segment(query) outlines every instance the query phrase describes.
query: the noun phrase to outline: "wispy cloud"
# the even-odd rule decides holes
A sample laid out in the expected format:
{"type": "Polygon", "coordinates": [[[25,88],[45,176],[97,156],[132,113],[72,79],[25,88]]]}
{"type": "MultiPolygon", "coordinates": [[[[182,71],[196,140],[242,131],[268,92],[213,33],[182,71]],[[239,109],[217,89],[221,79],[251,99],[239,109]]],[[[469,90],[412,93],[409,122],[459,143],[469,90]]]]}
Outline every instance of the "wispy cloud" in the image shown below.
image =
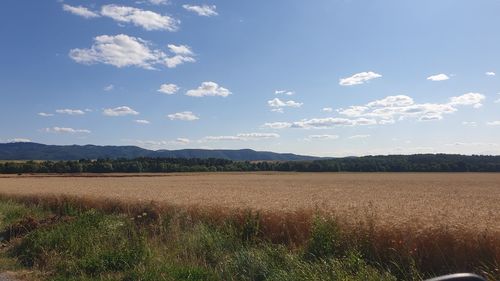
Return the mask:
{"type": "Polygon", "coordinates": [[[88,19],[93,18],[94,18],[101,16],[97,13],[88,9],[88,8],[81,6],[72,6],[67,4],[63,4],[63,10],[71,13],[88,19]]]}
{"type": "Polygon", "coordinates": [[[68,127],[50,127],[52,128],[47,128],[43,129],[43,131],[51,133],[58,133],[71,134],[82,133],[87,134],[91,133],[91,131],[86,129],[75,129],[68,127]]]}
{"type": "Polygon", "coordinates": [[[361,134],[359,135],[354,135],[347,138],[350,139],[363,139],[368,138],[371,136],[367,134],[361,134]]]}
{"type": "Polygon", "coordinates": [[[104,109],[103,112],[104,115],[113,117],[131,115],[137,115],[140,113],[127,106],[119,106],[121,107],[110,108],[104,109]]]}
{"type": "Polygon", "coordinates": [[[500,120],[496,121],[491,121],[486,123],[487,125],[494,126],[500,126],[500,120]]]}
{"type": "Polygon", "coordinates": [[[334,140],[339,139],[339,136],[337,135],[325,134],[321,134],[323,135],[309,135],[305,140],[309,141],[322,140],[334,140]]]}
{"type": "Polygon", "coordinates": [[[216,6],[214,5],[192,5],[186,4],[182,6],[182,7],[187,10],[195,13],[199,15],[200,16],[207,16],[205,17],[215,16],[219,14],[216,11],[216,6]]]}
{"type": "Polygon", "coordinates": [[[495,72],[489,71],[491,72],[486,72],[485,75],[490,76],[494,76],[497,74],[495,72]]]}
{"type": "Polygon", "coordinates": [[[134,120],[135,123],[147,125],[148,124],[150,124],[150,121],[142,119],[137,119],[139,120],[134,120]]]}
{"type": "Polygon", "coordinates": [[[118,22],[123,23],[131,23],[135,25],[143,28],[149,31],[153,30],[157,30],[176,31],[178,28],[179,21],[170,17],[166,15],[162,15],[155,12],[132,7],[115,5],[116,4],[111,4],[102,6],[101,11],[101,15],[112,19],[118,22]]]}
{"type": "Polygon", "coordinates": [[[115,85],[111,84],[106,86],[102,89],[105,91],[110,91],[114,90],[114,86],[115,85]]]}
{"type": "Polygon", "coordinates": [[[339,85],[344,86],[350,86],[363,84],[373,79],[382,77],[382,75],[371,71],[367,71],[369,72],[363,72],[355,74],[350,77],[340,79],[339,81],[339,85]]]}
{"type": "Polygon", "coordinates": [[[58,109],[57,108],[56,113],[70,115],[83,115],[86,113],[82,110],[76,109],[58,109]]]}
{"type": "Polygon", "coordinates": [[[55,115],[51,113],[39,112],[38,115],[44,117],[50,117],[55,115]]]}
{"type": "Polygon", "coordinates": [[[277,95],[286,95],[290,96],[295,94],[295,92],[294,91],[284,90],[275,90],[274,94],[277,95]]]}
{"type": "Polygon", "coordinates": [[[448,75],[444,74],[438,74],[430,76],[426,79],[428,80],[433,81],[444,81],[450,79],[450,77],[448,75]]]}
{"type": "Polygon", "coordinates": [[[275,133],[241,133],[236,135],[214,136],[207,136],[201,139],[200,142],[207,142],[228,141],[253,141],[271,139],[275,139],[280,137],[280,135],[275,133]]]}
{"type": "Polygon", "coordinates": [[[180,112],[167,115],[167,117],[171,120],[192,121],[194,121],[199,119],[200,118],[193,113],[194,112],[188,111],[182,111],[184,112],[180,112]]]}

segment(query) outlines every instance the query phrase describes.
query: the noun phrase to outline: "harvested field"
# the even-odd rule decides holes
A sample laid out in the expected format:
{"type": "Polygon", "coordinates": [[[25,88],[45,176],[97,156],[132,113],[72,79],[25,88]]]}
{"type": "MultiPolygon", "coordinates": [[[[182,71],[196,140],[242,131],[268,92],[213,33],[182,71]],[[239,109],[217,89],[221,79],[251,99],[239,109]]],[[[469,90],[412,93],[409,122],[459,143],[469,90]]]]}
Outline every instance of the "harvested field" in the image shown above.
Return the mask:
{"type": "Polygon", "coordinates": [[[406,224],[419,225],[426,227],[453,227],[481,230],[500,231],[500,174],[472,173],[453,174],[449,173],[213,173],[199,174],[152,174],[86,176],[0,176],[0,193],[11,195],[48,195],[57,194],[116,199],[127,201],[155,201],[178,205],[215,206],[233,208],[247,208],[272,211],[292,211],[302,209],[319,209],[355,219],[374,216],[378,224],[385,224],[393,226],[406,224]]]}

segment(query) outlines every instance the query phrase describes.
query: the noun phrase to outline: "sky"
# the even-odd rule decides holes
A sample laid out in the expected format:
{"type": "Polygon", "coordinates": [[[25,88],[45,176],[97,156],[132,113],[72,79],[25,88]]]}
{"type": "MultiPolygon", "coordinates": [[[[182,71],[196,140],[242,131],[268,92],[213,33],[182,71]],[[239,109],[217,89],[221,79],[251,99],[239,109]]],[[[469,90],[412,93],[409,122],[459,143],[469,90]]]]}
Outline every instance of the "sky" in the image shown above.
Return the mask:
{"type": "Polygon", "coordinates": [[[318,0],[312,1],[286,0],[156,0],[108,1],[48,0],[44,1],[4,0],[0,12],[0,142],[30,141],[48,144],[134,145],[150,149],[182,149],[186,148],[227,149],[249,148],[259,150],[325,156],[431,153],[500,154],[500,16],[500,0],[444,0],[318,0]]]}

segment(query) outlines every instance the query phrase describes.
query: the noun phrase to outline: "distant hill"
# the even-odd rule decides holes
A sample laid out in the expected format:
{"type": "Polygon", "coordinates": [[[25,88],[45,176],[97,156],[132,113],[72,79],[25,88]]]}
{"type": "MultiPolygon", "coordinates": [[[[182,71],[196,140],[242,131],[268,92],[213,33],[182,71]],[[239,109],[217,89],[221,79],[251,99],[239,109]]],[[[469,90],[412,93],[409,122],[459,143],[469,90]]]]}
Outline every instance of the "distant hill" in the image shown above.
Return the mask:
{"type": "Polygon", "coordinates": [[[256,161],[260,160],[273,161],[288,161],[311,160],[319,159],[318,157],[306,156],[287,153],[280,153],[256,151],[250,149],[232,150],[217,150],[195,149],[169,150],[149,150],[134,146],[109,146],[87,145],[48,145],[36,143],[24,142],[19,142],[15,143],[0,143],[0,160],[68,160],[91,159],[101,159],[108,158],[112,159],[123,158],[131,159],[141,157],[183,158],[215,158],[232,160],[237,161],[256,161]]]}

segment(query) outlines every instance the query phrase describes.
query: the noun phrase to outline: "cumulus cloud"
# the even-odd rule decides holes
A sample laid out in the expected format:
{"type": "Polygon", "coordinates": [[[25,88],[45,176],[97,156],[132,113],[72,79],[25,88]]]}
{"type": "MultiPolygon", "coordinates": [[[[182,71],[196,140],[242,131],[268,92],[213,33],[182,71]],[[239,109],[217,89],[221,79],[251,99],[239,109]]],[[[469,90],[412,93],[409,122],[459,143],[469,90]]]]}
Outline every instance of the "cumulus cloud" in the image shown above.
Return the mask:
{"type": "Polygon", "coordinates": [[[485,98],[485,96],[479,93],[466,93],[466,94],[456,97],[454,97],[450,98],[450,103],[448,104],[455,105],[471,105],[475,108],[478,108],[482,106],[482,102],[485,98]]]}
{"type": "Polygon", "coordinates": [[[355,74],[350,77],[340,79],[339,81],[339,85],[344,86],[349,86],[363,84],[368,81],[376,78],[383,77],[380,74],[370,71],[366,72],[363,72],[355,74]]]}
{"type": "Polygon", "coordinates": [[[137,115],[140,113],[127,106],[119,106],[121,107],[110,108],[104,109],[103,112],[104,115],[109,116],[115,117],[117,116],[136,115],[137,115]]]}
{"type": "Polygon", "coordinates": [[[270,107],[272,108],[271,111],[281,113],[283,113],[285,107],[299,108],[304,104],[291,100],[285,101],[278,99],[280,98],[275,98],[271,100],[270,100],[267,102],[270,107]]]}
{"type": "Polygon", "coordinates": [[[232,94],[229,90],[225,88],[220,86],[217,83],[209,81],[207,82],[203,82],[197,89],[193,89],[186,92],[186,96],[198,97],[213,96],[217,96],[226,97],[232,94]]]}
{"type": "Polygon", "coordinates": [[[447,103],[416,103],[411,97],[403,95],[389,96],[382,99],[373,101],[361,106],[351,106],[347,108],[342,108],[336,111],[340,114],[350,117],[359,117],[380,118],[379,124],[390,124],[394,123],[396,119],[400,120],[408,118],[416,118],[421,121],[425,121],[438,120],[442,119],[444,114],[449,114],[457,111],[459,106],[470,106],[477,108],[481,106],[485,96],[478,93],[467,93],[461,96],[451,97],[447,103]]]}
{"type": "Polygon", "coordinates": [[[500,120],[496,121],[487,122],[487,125],[494,126],[500,126],[500,120]]]}
{"type": "Polygon", "coordinates": [[[55,115],[51,113],[49,113],[42,112],[38,113],[39,116],[46,117],[50,117],[55,115]]]}
{"type": "Polygon", "coordinates": [[[120,6],[113,4],[102,6],[101,11],[101,15],[112,19],[118,22],[123,23],[131,23],[135,25],[143,28],[149,31],[153,30],[157,30],[176,31],[178,28],[179,21],[172,18],[166,15],[162,15],[154,12],[131,7],[124,6],[120,6]]]}
{"type": "Polygon", "coordinates": [[[494,76],[497,74],[494,72],[486,72],[485,75],[490,76],[494,76]]]}
{"type": "Polygon", "coordinates": [[[207,136],[201,139],[200,142],[215,141],[250,141],[270,139],[279,138],[280,136],[279,134],[273,133],[241,133],[236,135],[216,136],[207,136]]]}
{"type": "Polygon", "coordinates": [[[82,110],[76,109],[58,109],[57,108],[56,113],[62,114],[73,115],[83,115],[86,113],[82,110]]]}
{"type": "Polygon", "coordinates": [[[177,85],[173,84],[163,84],[159,87],[161,88],[156,91],[169,95],[175,94],[179,89],[179,87],[177,85]]]}
{"type": "Polygon", "coordinates": [[[322,140],[334,140],[339,139],[339,136],[337,135],[324,134],[322,135],[309,135],[306,139],[307,141],[322,140]]]}
{"type": "Polygon", "coordinates": [[[361,139],[368,138],[371,136],[367,134],[361,134],[359,135],[354,135],[347,138],[350,139],[361,139]]]}
{"type": "Polygon", "coordinates": [[[163,65],[169,68],[173,68],[180,64],[187,62],[195,62],[194,58],[173,53],[173,57],[158,49],[151,49],[149,42],[137,37],[130,36],[123,34],[117,35],[103,35],[95,37],[93,45],[87,49],[81,49],[77,48],[70,50],[69,54],[70,58],[79,63],[90,65],[91,64],[100,63],[112,65],[120,68],[123,67],[133,66],[148,69],[154,69],[156,65],[163,65]]]}
{"type": "Polygon", "coordinates": [[[51,133],[64,133],[69,134],[82,133],[86,134],[91,133],[91,131],[86,129],[75,129],[67,127],[50,127],[52,128],[47,128],[43,129],[43,131],[51,133]]]}
{"type": "Polygon", "coordinates": [[[73,6],[66,4],[63,5],[63,10],[71,13],[88,19],[90,18],[94,18],[99,17],[99,14],[88,9],[88,8],[81,6],[73,6]]]}
{"type": "Polygon", "coordinates": [[[426,79],[428,80],[433,81],[444,81],[449,79],[449,76],[445,74],[437,74],[435,75],[430,76],[426,79]]]}
{"type": "Polygon", "coordinates": [[[200,118],[193,113],[194,112],[188,111],[182,111],[184,112],[180,112],[167,115],[167,117],[171,120],[175,120],[190,121],[194,121],[199,119],[200,118]]]}
{"type": "Polygon", "coordinates": [[[295,94],[295,92],[287,90],[275,90],[275,95],[286,95],[290,96],[295,94]]]}
{"type": "Polygon", "coordinates": [[[146,124],[144,125],[150,124],[150,121],[142,119],[137,119],[139,120],[134,120],[135,123],[142,124],[146,124]]]}
{"type": "Polygon", "coordinates": [[[219,14],[216,11],[216,6],[214,5],[190,5],[186,4],[182,6],[185,9],[191,12],[193,12],[199,15],[200,16],[207,16],[205,17],[215,16],[219,14]]]}

